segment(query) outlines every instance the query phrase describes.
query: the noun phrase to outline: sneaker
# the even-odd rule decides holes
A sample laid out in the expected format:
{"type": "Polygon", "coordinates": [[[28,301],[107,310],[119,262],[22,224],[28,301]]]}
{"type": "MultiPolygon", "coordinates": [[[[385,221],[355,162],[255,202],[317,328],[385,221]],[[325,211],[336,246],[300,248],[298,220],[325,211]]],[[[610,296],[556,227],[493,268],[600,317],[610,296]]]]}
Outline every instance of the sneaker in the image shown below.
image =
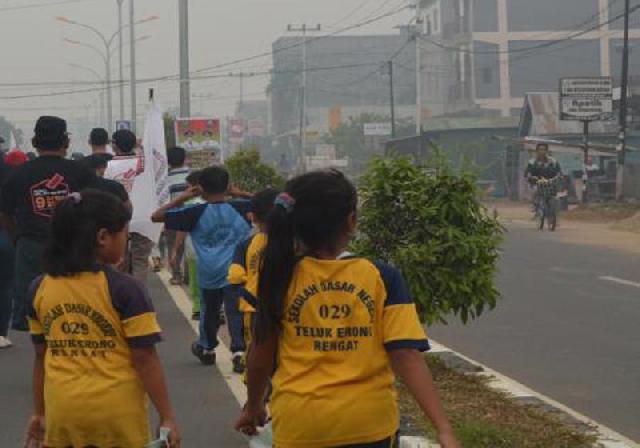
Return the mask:
{"type": "Polygon", "coordinates": [[[233,368],[233,372],[239,374],[243,374],[245,370],[245,364],[244,357],[242,353],[235,353],[232,358],[233,368]]]}
{"type": "Polygon", "coordinates": [[[200,319],[200,312],[193,312],[192,315],[191,319],[194,321],[199,321],[200,319]]]}
{"type": "Polygon", "coordinates": [[[216,355],[214,350],[208,350],[210,351],[205,350],[196,342],[194,342],[191,347],[192,354],[198,358],[203,365],[214,365],[216,362],[216,355]]]}
{"type": "Polygon", "coordinates": [[[0,349],[6,349],[12,347],[13,344],[12,343],[7,337],[1,336],[0,337],[0,349]]]}

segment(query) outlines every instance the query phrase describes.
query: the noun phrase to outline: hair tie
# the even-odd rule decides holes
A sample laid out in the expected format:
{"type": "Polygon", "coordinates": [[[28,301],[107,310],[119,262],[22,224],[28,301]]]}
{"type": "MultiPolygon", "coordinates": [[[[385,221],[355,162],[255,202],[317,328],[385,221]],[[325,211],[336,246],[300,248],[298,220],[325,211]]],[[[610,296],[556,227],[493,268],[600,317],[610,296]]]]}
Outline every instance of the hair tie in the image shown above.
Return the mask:
{"type": "Polygon", "coordinates": [[[275,206],[281,207],[289,214],[293,212],[296,201],[292,196],[287,193],[280,193],[277,197],[274,203],[275,206]]]}
{"type": "Polygon", "coordinates": [[[70,194],[69,194],[68,198],[72,200],[75,205],[79,205],[82,201],[82,197],[80,193],[78,192],[74,192],[70,194]]]}

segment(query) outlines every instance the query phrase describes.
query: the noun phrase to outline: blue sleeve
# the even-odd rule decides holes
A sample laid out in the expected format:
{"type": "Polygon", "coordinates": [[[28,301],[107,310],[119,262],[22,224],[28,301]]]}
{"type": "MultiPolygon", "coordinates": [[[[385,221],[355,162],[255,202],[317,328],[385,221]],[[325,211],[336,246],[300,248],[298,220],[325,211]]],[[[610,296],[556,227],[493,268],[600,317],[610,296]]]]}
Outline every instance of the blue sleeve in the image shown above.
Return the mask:
{"type": "Polygon", "coordinates": [[[387,294],[385,302],[385,307],[403,304],[414,304],[414,300],[411,296],[408,286],[403,276],[398,269],[386,263],[376,261],[374,264],[380,273],[384,283],[387,294]]]}
{"type": "Polygon", "coordinates": [[[251,224],[248,214],[252,211],[251,201],[247,200],[233,200],[228,202],[247,222],[247,223],[251,224]]]}
{"type": "Polygon", "coordinates": [[[208,205],[209,204],[199,204],[194,206],[190,206],[185,208],[170,210],[166,212],[165,221],[165,227],[170,230],[187,232],[191,232],[195,227],[208,205]]]}

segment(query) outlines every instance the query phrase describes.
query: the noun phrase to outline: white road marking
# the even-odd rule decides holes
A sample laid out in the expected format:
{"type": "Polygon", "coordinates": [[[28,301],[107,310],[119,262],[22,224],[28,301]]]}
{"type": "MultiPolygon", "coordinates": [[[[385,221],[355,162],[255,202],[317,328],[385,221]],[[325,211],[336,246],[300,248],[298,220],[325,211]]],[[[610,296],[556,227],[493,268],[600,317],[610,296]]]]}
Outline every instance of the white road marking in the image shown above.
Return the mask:
{"type": "Polygon", "coordinates": [[[639,288],[640,288],[640,283],[615,277],[611,276],[601,276],[600,275],[599,280],[606,281],[632,287],[639,288]]]}
{"type": "MultiPolygon", "coordinates": [[[[242,381],[242,375],[235,374],[232,370],[233,367],[231,359],[232,355],[229,349],[221,339],[220,344],[216,349],[216,368],[218,369],[240,406],[243,406],[247,400],[246,388],[242,381]]],[[[192,304],[185,290],[180,286],[174,286],[170,284],[170,274],[164,270],[157,274],[178,308],[184,316],[188,323],[192,328],[196,335],[199,333],[198,322],[191,320],[192,310],[192,304]]]]}

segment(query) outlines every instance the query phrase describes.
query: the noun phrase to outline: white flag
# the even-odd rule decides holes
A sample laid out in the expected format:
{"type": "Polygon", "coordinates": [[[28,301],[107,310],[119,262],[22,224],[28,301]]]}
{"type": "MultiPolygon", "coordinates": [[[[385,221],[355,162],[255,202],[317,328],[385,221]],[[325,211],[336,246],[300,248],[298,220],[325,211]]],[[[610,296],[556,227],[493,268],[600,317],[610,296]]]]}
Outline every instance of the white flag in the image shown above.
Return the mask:
{"type": "Polygon", "coordinates": [[[162,113],[157,105],[152,100],[146,117],[142,142],[142,150],[138,156],[121,158],[117,157],[109,162],[105,177],[121,182],[129,193],[131,202],[133,206],[133,216],[130,225],[130,231],[142,234],[154,242],[158,241],[162,228],[161,224],[152,223],[150,217],[155,210],[166,203],[169,199],[168,182],[168,166],[162,113]]]}

